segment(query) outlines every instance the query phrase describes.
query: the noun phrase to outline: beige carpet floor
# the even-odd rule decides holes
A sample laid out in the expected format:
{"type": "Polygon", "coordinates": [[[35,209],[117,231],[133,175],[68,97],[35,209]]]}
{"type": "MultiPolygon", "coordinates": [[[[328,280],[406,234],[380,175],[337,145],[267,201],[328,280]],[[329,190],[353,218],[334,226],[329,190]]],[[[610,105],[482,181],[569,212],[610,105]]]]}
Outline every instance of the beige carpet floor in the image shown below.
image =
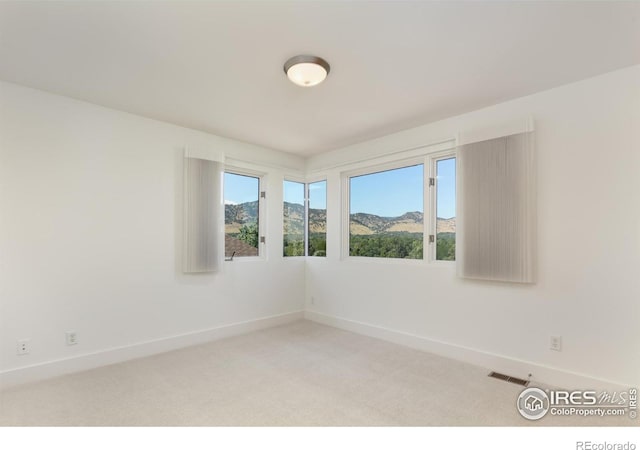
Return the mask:
{"type": "Polygon", "coordinates": [[[627,418],[546,417],[535,423],[522,419],[514,406],[522,387],[487,377],[485,369],[367,337],[306,321],[291,324],[101,368],[7,389],[0,392],[0,426],[244,426],[429,426],[434,425],[549,426],[638,425],[627,418]]]}

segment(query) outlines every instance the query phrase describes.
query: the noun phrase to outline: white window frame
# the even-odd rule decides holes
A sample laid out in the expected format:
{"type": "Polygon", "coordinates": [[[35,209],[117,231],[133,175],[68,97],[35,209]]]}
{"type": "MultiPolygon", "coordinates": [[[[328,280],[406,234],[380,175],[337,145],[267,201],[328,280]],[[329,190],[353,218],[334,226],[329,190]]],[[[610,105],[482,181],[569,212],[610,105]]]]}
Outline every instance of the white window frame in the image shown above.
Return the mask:
{"type": "MultiPolygon", "coordinates": [[[[259,236],[258,249],[258,256],[248,256],[234,257],[232,261],[224,257],[225,263],[241,261],[242,262],[263,261],[267,259],[266,242],[262,242],[264,237],[266,241],[266,198],[263,199],[262,192],[266,192],[266,179],[267,175],[263,172],[236,166],[230,165],[224,165],[223,178],[224,181],[224,174],[229,173],[235,175],[246,176],[258,179],[258,232],[259,236]]],[[[225,198],[225,187],[223,183],[223,202],[225,198]]],[[[223,226],[223,233],[226,234],[224,228],[223,226]]],[[[226,255],[226,247],[225,252],[226,255]]]]}
{"type": "MultiPolygon", "coordinates": [[[[414,157],[390,162],[369,166],[341,173],[342,189],[342,224],[341,228],[342,242],[342,260],[373,261],[383,261],[407,264],[421,264],[424,260],[424,246],[423,249],[423,259],[387,258],[379,257],[351,256],[349,251],[350,243],[350,178],[367,175],[418,165],[423,165],[423,202],[425,201],[424,183],[427,169],[426,162],[424,157],[414,157]]],[[[426,236],[424,226],[425,208],[426,205],[423,204],[423,247],[426,236]]]]}
{"type": "MultiPolygon", "coordinates": [[[[433,243],[427,242],[428,246],[423,254],[423,256],[428,254],[428,259],[430,263],[445,265],[453,265],[456,261],[437,260],[437,192],[438,187],[437,172],[437,163],[442,160],[456,158],[456,154],[455,149],[430,154],[426,157],[429,169],[429,178],[434,180],[434,184],[432,187],[427,179],[425,185],[429,190],[429,217],[428,232],[426,236],[426,241],[429,241],[429,236],[433,236],[434,240],[433,243]]],[[[457,178],[457,170],[456,175],[457,178]]],[[[457,209],[456,214],[457,217],[457,209]]]]}
{"type": "Polygon", "coordinates": [[[437,190],[436,165],[438,161],[451,158],[456,158],[455,144],[452,142],[450,147],[444,150],[428,151],[430,146],[422,148],[421,155],[393,160],[377,164],[369,162],[369,165],[360,165],[355,169],[349,170],[341,173],[342,210],[341,223],[341,261],[355,261],[400,264],[426,264],[445,267],[454,265],[456,261],[446,261],[436,260],[437,214],[436,208],[437,190]],[[349,251],[350,235],[349,231],[350,219],[350,178],[412,166],[423,164],[423,259],[390,258],[374,257],[350,256],[349,251]],[[435,185],[430,187],[430,178],[435,179],[435,185]],[[430,235],[434,235],[434,243],[429,242],[430,235]]]}
{"type": "MultiPolygon", "coordinates": [[[[289,176],[287,175],[283,177],[283,193],[282,204],[284,208],[284,182],[286,181],[304,184],[304,255],[296,256],[284,256],[283,252],[283,248],[281,248],[281,255],[283,259],[287,260],[310,257],[308,253],[309,237],[309,206],[310,202],[309,193],[309,185],[314,183],[321,182],[327,183],[327,176],[318,176],[306,179],[294,176],[289,176]]],[[[284,209],[282,217],[283,222],[282,235],[284,240],[284,209]]],[[[325,257],[315,257],[313,258],[326,259],[326,255],[325,257]]]]}
{"type": "Polygon", "coordinates": [[[282,185],[283,189],[282,194],[282,205],[283,209],[282,220],[282,247],[280,252],[281,256],[284,260],[293,260],[307,257],[307,249],[306,251],[308,235],[307,237],[308,213],[308,182],[302,178],[293,176],[284,176],[282,185]],[[298,183],[303,185],[304,209],[304,255],[292,256],[285,256],[284,253],[284,182],[291,182],[298,183]]]}

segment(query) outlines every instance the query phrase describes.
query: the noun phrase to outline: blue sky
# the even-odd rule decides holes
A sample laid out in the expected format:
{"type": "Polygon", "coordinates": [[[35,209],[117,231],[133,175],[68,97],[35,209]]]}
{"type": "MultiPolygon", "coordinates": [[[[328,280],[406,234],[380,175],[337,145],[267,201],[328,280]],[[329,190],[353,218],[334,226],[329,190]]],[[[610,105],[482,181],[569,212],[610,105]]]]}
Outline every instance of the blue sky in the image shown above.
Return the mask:
{"type": "Polygon", "coordinates": [[[259,180],[258,178],[239,175],[228,173],[224,173],[224,195],[225,203],[239,204],[258,200],[259,196],[259,180]]]}
{"type": "Polygon", "coordinates": [[[418,165],[350,178],[350,213],[366,213],[386,217],[396,217],[408,212],[418,211],[423,213],[423,165],[418,165]]]}
{"type": "Polygon", "coordinates": [[[284,191],[283,195],[284,197],[284,201],[290,203],[294,203],[304,205],[304,184],[285,180],[284,183],[284,191]]]}
{"type": "Polygon", "coordinates": [[[309,186],[309,207],[313,209],[326,209],[326,181],[318,181],[320,182],[310,183],[309,186]]]}
{"type": "Polygon", "coordinates": [[[438,190],[437,191],[436,207],[437,217],[444,218],[456,217],[455,200],[456,191],[455,168],[455,158],[452,158],[438,161],[436,169],[437,183],[438,190]]]}
{"type": "MultiPolygon", "coordinates": [[[[320,181],[309,184],[309,191],[310,203],[309,207],[313,209],[326,209],[326,181],[320,181]]],[[[304,183],[293,182],[285,180],[284,185],[284,201],[286,202],[304,205],[304,183]]]]}

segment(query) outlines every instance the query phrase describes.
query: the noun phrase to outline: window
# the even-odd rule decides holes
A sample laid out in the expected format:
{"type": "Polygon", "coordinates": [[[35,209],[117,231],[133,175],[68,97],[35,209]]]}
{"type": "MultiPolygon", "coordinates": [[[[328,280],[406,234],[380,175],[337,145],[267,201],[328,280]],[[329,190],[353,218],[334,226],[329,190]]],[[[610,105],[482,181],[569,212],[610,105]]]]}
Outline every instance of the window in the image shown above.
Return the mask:
{"type": "Polygon", "coordinates": [[[309,202],[308,213],[308,246],[307,256],[318,256],[322,257],[326,256],[326,227],[327,223],[326,214],[327,211],[326,206],[326,180],[307,184],[309,202]]]}
{"type": "Polygon", "coordinates": [[[424,227],[424,163],[349,177],[349,256],[414,259],[423,259],[424,227]]]}
{"type": "Polygon", "coordinates": [[[285,180],[283,187],[284,194],[283,215],[283,253],[284,257],[295,256],[326,256],[326,181],[320,181],[307,184],[285,180]]]}
{"type": "Polygon", "coordinates": [[[435,260],[451,261],[455,261],[456,229],[456,161],[455,157],[447,157],[442,159],[435,159],[435,175],[436,203],[435,208],[436,232],[435,236],[436,250],[435,260]]]}
{"type": "Polygon", "coordinates": [[[225,172],[224,177],[225,230],[225,254],[226,258],[236,257],[259,256],[260,228],[260,181],[258,177],[225,172]]]}
{"type": "Polygon", "coordinates": [[[283,188],[284,203],[283,208],[283,254],[285,257],[290,256],[305,256],[305,226],[306,222],[305,203],[305,191],[306,185],[302,183],[285,180],[283,188]]]}
{"type": "Polygon", "coordinates": [[[356,170],[343,174],[343,219],[342,256],[437,261],[456,261],[456,227],[458,220],[456,216],[456,154],[449,143],[443,143],[439,150],[410,159],[356,170]]]}

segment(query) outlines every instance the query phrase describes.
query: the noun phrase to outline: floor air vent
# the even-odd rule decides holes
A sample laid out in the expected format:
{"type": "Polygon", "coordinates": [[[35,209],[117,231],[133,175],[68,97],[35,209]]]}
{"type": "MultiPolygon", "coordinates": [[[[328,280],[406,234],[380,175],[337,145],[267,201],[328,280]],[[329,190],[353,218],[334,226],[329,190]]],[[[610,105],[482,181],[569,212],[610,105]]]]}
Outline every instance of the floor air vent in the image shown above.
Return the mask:
{"type": "Polygon", "coordinates": [[[521,379],[519,378],[513,377],[493,371],[487,376],[498,379],[512,383],[524,386],[528,386],[529,382],[528,380],[521,379]]]}

